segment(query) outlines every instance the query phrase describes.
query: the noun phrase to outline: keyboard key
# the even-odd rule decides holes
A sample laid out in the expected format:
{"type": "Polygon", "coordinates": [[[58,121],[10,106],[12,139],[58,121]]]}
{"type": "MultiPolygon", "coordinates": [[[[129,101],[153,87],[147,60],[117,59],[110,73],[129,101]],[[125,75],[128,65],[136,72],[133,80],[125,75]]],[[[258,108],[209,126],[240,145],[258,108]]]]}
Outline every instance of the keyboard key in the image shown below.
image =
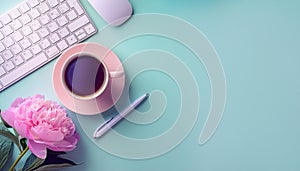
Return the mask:
{"type": "Polygon", "coordinates": [[[42,3],[39,7],[40,12],[43,14],[48,11],[49,11],[50,8],[49,7],[47,4],[48,3],[42,3]]]}
{"type": "Polygon", "coordinates": [[[55,21],[53,22],[51,22],[48,26],[48,27],[50,31],[50,32],[54,32],[54,31],[58,30],[59,27],[58,26],[55,21]]]}
{"type": "Polygon", "coordinates": [[[14,43],[14,42],[11,37],[8,37],[4,39],[4,43],[7,48],[13,45],[14,43]]]}
{"type": "Polygon", "coordinates": [[[29,14],[25,14],[21,16],[20,19],[21,21],[24,25],[30,22],[31,22],[31,18],[27,15],[29,14]]]}
{"type": "Polygon", "coordinates": [[[4,63],[4,59],[0,56],[0,64],[4,63]]]}
{"type": "Polygon", "coordinates": [[[50,21],[50,19],[48,15],[46,14],[40,17],[41,24],[42,23],[44,25],[48,24],[50,21]]]}
{"type": "Polygon", "coordinates": [[[50,58],[56,57],[59,53],[60,52],[56,46],[54,45],[55,46],[51,47],[50,48],[46,50],[46,55],[50,58]]]}
{"type": "Polygon", "coordinates": [[[1,32],[0,30],[0,39],[1,41],[4,37],[4,36],[1,32]]]}
{"type": "Polygon", "coordinates": [[[30,15],[32,19],[35,19],[40,16],[40,15],[39,11],[35,8],[36,9],[32,9],[30,12],[30,15]]]}
{"type": "Polygon", "coordinates": [[[7,61],[7,62],[3,64],[3,66],[7,72],[8,72],[15,68],[15,67],[12,61],[7,61]]]}
{"type": "Polygon", "coordinates": [[[56,7],[54,6],[58,5],[58,1],[56,0],[48,0],[48,4],[49,4],[51,8],[56,7]]]}
{"type": "Polygon", "coordinates": [[[31,47],[31,50],[34,55],[36,55],[42,51],[42,50],[39,45],[33,45],[35,46],[31,47]]]}
{"type": "Polygon", "coordinates": [[[24,61],[21,56],[17,56],[12,59],[12,60],[15,64],[16,65],[18,66],[24,62],[24,61]]]}
{"type": "Polygon", "coordinates": [[[23,14],[30,10],[30,9],[27,3],[25,2],[23,3],[19,6],[20,11],[23,13],[23,14]]]}
{"type": "Polygon", "coordinates": [[[5,25],[11,22],[12,21],[10,17],[8,17],[10,16],[6,14],[2,16],[1,20],[3,23],[5,25]]]}
{"type": "Polygon", "coordinates": [[[58,41],[57,45],[60,50],[61,51],[62,51],[68,48],[68,45],[65,40],[63,40],[59,42],[58,41]]]}
{"type": "Polygon", "coordinates": [[[13,30],[12,29],[9,25],[4,27],[3,28],[2,30],[5,35],[5,36],[9,36],[12,32],[13,34],[13,30]]]}
{"type": "Polygon", "coordinates": [[[0,42],[0,51],[1,53],[4,49],[5,51],[5,46],[0,42]]]}
{"type": "Polygon", "coordinates": [[[50,13],[49,11],[49,15],[53,20],[56,19],[59,15],[60,17],[60,14],[57,9],[53,9],[50,13]]]}
{"type": "Polygon", "coordinates": [[[42,47],[42,49],[46,49],[46,48],[50,47],[51,44],[50,43],[48,39],[44,39],[44,40],[40,42],[40,44],[42,47]]]}
{"type": "Polygon", "coordinates": [[[31,8],[32,8],[38,5],[39,4],[38,0],[27,0],[28,3],[31,8]]]}
{"type": "Polygon", "coordinates": [[[12,46],[11,49],[15,55],[16,55],[22,51],[22,48],[17,44],[16,44],[12,46]]]}
{"type": "Polygon", "coordinates": [[[68,34],[69,36],[69,31],[65,28],[62,29],[58,31],[58,32],[61,38],[62,37],[63,38],[67,36],[68,34]]]}
{"type": "Polygon", "coordinates": [[[77,15],[74,10],[71,10],[71,11],[67,13],[67,16],[70,21],[75,20],[73,19],[77,18],[77,15]]]}
{"type": "Polygon", "coordinates": [[[60,39],[57,33],[52,34],[49,38],[50,40],[53,44],[60,40],[60,39]]]}
{"type": "Polygon", "coordinates": [[[77,2],[76,1],[76,0],[67,0],[68,5],[69,5],[72,9],[77,2]]]}
{"type": "Polygon", "coordinates": [[[22,38],[23,40],[23,35],[18,31],[16,31],[12,36],[13,38],[16,42],[21,40],[22,38]]]}
{"type": "Polygon", "coordinates": [[[76,0],[67,0],[68,5],[72,8],[74,8],[79,15],[82,15],[84,12],[76,0]]]}
{"type": "Polygon", "coordinates": [[[81,34],[78,36],[77,37],[80,41],[86,38],[87,37],[86,33],[82,33],[84,34],[81,34]]]}
{"type": "Polygon", "coordinates": [[[79,40],[81,40],[85,38],[87,36],[84,30],[82,29],[81,29],[76,32],[75,33],[75,34],[79,40]]]}
{"type": "Polygon", "coordinates": [[[21,77],[27,74],[31,71],[35,69],[39,66],[47,61],[47,57],[43,54],[41,54],[33,58],[27,62],[22,65],[21,66],[10,73],[9,73],[0,79],[0,82],[4,85],[2,86],[6,86],[17,80],[21,77]]]}
{"type": "Polygon", "coordinates": [[[32,33],[32,34],[28,36],[29,40],[32,40],[30,41],[34,44],[40,40],[40,38],[38,34],[36,33],[32,33]]]}
{"type": "Polygon", "coordinates": [[[31,43],[30,42],[27,38],[22,40],[21,39],[20,43],[23,48],[23,49],[27,49],[30,45],[31,47],[31,43]]]}
{"type": "Polygon", "coordinates": [[[7,50],[2,53],[4,54],[2,54],[6,61],[7,60],[8,60],[13,57],[13,55],[10,50],[7,50]]]}
{"type": "Polygon", "coordinates": [[[12,26],[14,30],[17,30],[22,27],[22,26],[21,22],[17,19],[12,22],[12,26]]]}
{"type": "Polygon", "coordinates": [[[38,31],[38,32],[42,38],[43,38],[49,35],[49,31],[45,28],[43,28],[38,31]]]}
{"type": "Polygon", "coordinates": [[[57,21],[60,27],[61,27],[68,23],[68,21],[66,17],[64,16],[63,16],[59,18],[58,17],[57,21]]]}
{"type": "Polygon", "coordinates": [[[87,25],[85,28],[84,28],[88,35],[89,34],[90,34],[96,31],[96,30],[92,24],[87,25]]]}
{"type": "Polygon", "coordinates": [[[38,20],[34,20],[36,21],[33,21],[30,25],[31,28],[35,31],[39,29],[40,27],[41,29],[41,26],[38,20]]]}
{"type": "Polygon", "coordinates": [[[66,39],[70,46],[71,45],[72,45],[76,43],[77,41],[76,37],[73,35],[70,36],[66,38],[68,39],[66,39]]]}
{"type": "Polygon", "coordinates": [[[68,26],[69,30],[72,32],[83,26],[89,22],[89,18],[88,20],[87,15],[86,17],[85,15],[81,17],[76,20],[70,24],[68,26]]]}
{"type": "Polygon", "coordinates": [[[78,15],[80,15],[84,14],[84,11],[83,10],[77,2],[76,3],[74,6],[74,10],[75,9],[78,15]]]}
{"type": "Polygon", "coordinates": [[[28,50],[25,51],[21,53],[22,57],[26,60],[31,59],[29,58],[33,57],[31,52],[28,50]]]}
{"type": "Polygon", "coordinates": [[[21,15],[20,11],[16,8],[12,10],[9,14],[12,19],[15,19],[19,17],[20,15],[21,17],[21,15]]]}
{"type": "Polygon", "coordinates": [[[24,26],[22,29],[23,35],[26,36],[27,36],[32,33],[32,31],[29,26],[24,26]]]}
{"type": "Polygon", "coordinates": [[[74,33],[76,34],[74,35],[78,36],[86,32],[82,29],[80,29],[74,33]]]}
{"type": "Polygon", "coordinates": [[[4,75],[6,72],[3,67],[0,66],[0,77],[4,75]]]}
{"type": "Polygon", "coordinates": [[[63,14],[69,10],[69,8],[66,3],[62,3],[64,4],[61,4],[58,8],[62,14],[63,14]]]}
{"type": "Polygon", "coordinates": [[[80,41],[86,38],[87,37],[86,33],[83,33],[77,36],[77,37],[80,41]]]}

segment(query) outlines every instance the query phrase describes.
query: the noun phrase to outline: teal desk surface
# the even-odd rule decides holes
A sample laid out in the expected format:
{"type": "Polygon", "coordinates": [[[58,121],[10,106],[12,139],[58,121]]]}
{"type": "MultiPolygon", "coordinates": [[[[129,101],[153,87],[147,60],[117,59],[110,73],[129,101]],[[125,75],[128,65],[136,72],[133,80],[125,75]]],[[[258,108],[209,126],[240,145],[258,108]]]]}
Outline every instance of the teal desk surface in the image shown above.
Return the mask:
{"type": "MultiPolygon", "coordinates": [[[[63,170],[91,170],[108,171],[197,170],[213,171],[226,170],[246,171],[259,170],[263,171],[268,170],[277,171],[288,170],[293,171],[300,170],[300,76],[300,21],[300,1],[294,0],[254,0],[250,1],[242,0],[191,0],[187,1],[169,0],[131,0],[135,15],[125,25],[116,28],[110,27],[105,27],[105,23],[86,0],[81,0],[83,5],[101,31],[86,41],[102,43],[108,45],[110,41],[120,35],[126,36],[112,48],[123,63],[128,78],[132,78],[129,89],[129,95],[132,100],[143,93],[148,92],[162,101],[149,100],[139,108],[141,115],[135,113],[115,127],[114,131],[110,132],[101,139],[95,141],[90,139],[91,131],[95,125],[102,123],[100,115],[90,116],[80,116],[74,113],[69,113],[76,125],[81,138],[77,148],[65,156],[81,165],[63,170]],[[165,14],[169,17],[177,17],[176,21],[182,21],[191,28],[197,28],[200,34],[205,36],[217,52],[225,74],[226,84],[226,101],[222,119],[213,136],[204,144],[199,145],[199,137],[211,108],[212,94],[211,82],[213,78],[208,75],[208,69],[193,51],[194,49],[164,33],[148,34],[149,28],[158,29],[164,27],[163,17],[159,18],[156,14],[165,14]],[[184,117],[196,114],[196,118],[181,125],[182,130],[192,126],[179,142],[172,139],[162,139],[158,144],[139,144],[134,147],[130,142],[116,142],[114,135],[147,141],[168,133],[178,120],[183,103],[191,109],[196,109],[196,113],[181,113],[184,117]],[[190,86],[181,86],[186,83],[180,74],[175,75],[160,68],[166,67],[171,70],[178,67],[180,73],[182,65],[187,68],[194,81],[190,86]],[[181,96],[196,84],[196,94],[191,94],[192,100],[188,98],[183,102],[181,96]],[[133,29],[145,30],[145,34],[130,37],[125,35],[133,33],[133,29]],[[102,29],[115,34],[103,35],[102,29]],[[167,143],[173,143],[172,148],[165,149],[167,143]],[[171,60],[166,60],[168,56],[172,56],[171,60]],[[156,20],[159,24],[152,26],[156,20]]],[[[5,111],[16,97],[27,97],[39,93],[45,95],[47,99],[58,101],[52,86],[52,72],[56,59],[45,66],[9,88],[0,94],[0,108],[5,111]]],[[[3,0],[0,9],[1,14],[23,1],[19,0],[3,0]]],[[[171,23],[169,28],[170,34],[176,33],[182,37],[191,36],[189,32],[171,23]]],[[[7,165],[11,164],[18,154],[14,149],[14,155],[7,165]]],[[[199,46],[203,51],[207,50],[200,41],[199,46]]],[[[115,112],[112,108],[103,117],[115,112]]],[[[173,134],[174,138],[178,134],[183,134],[179,131],[173,134]]]]}

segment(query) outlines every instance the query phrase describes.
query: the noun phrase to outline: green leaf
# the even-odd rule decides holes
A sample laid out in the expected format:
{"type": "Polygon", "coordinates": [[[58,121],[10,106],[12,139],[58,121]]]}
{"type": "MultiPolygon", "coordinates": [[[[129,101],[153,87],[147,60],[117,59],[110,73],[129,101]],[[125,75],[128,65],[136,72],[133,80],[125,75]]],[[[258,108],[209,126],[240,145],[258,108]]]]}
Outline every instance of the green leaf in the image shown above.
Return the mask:
{"type": "Polygon", "coordinates": [[[64,158],[58,157],[59,155],[66,154],[66,152],[60,152],[54,151],[47,149],[47,156],[44,162],[41,166],[36,169],[39,170],[46,170],[57,169],[79,165],[72,161],[64,158]]]}
{"type": "MultiPolygon", "coordinates": [[[[6,163],[9,156],[12,150],[12,144],[13,146],[12,140],[11,140],[8,138],[4,136],[0,135],[0,171],[1,169],[5,164],[6,163]]],[[[7,129],[1,121],[0,124],[0,131],[8,131],[7,129]]]]}
{"type": "Polygon", "coordinates": [[[59,169],[69,167],[75,166],[74,165],[66,163],[62,163],[64,164],[51,164],[42,166],[36,169],[35,171],[50,171],[55,169],[59,169]]]}
{"type": "Polygon", "coordinates": [[[48,158],[51,157],[49,158],[53,157],[51,156],[56,157],[60,155],[66,154],[66,152],[62,151],[55,151],[48,149],[47,150],[47,154],[48,158]]]}
{"type": "Polygon", "coordinates": [[[23,150],[27,147],[27,139],[25,138],[21,138],[19,141],[21,146],[23,150]]]}
{"type": "Polygon", "coordinates": [[[58,164],[64,164],[66,163],[72,165],[77,165],[77,164],[70,160],[55,156],[48,156],[47,154],[47,156],[44,163],[43,164],[43,165],[58,164]]]}
{"type": "Polygon", "coordinates": [[[19,133],[17,132],[15,128],[13,128],[14,133],[16,137],[19,137],[19,133]]]}
{"type": "Polygon", "coordinates": [[[18,137],[17,137],[13,134],[6,128],[2,122],[0,124],[1,124],[3,129],[0,129],[0,135],[5,137],[9,139],[15,143],[19,150],[22,151],[21,147],[19,143],[18,137]]]}
{"type": "Polygon", "coordinates": [[[41,165],[43,164],[44,160],[37,157],[33,154],[30,154],[26,160],[25,164],[24,165],[22,170],[25,171],[29,171],[33,170],[37,168],[41,165]]]}
{"type": "Polygon", "coordinates": [[[29,171],[33,170],[38,171],[52,170],[57,169],[74,166],[79,165],[70,160],[59,157],[57,156],[62,155],[67,153],[65,152],[60,152],[54,151],[47,149],[47,155],[45,160],[41,159],[40,159],[33,154],[30,155],[27,159],[23,167],[22,171],[29,171]]]}

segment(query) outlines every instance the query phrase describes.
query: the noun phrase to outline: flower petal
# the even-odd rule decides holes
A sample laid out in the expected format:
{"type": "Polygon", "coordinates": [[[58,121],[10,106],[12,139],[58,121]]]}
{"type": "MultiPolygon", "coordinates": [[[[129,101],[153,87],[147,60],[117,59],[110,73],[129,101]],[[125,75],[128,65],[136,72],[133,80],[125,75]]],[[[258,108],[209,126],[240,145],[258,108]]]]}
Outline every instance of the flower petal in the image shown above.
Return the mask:
{"type": "Polygon", "coordinates": [[[21,137],[30,138],[28,133],[28,129],[29,129],[27,125],[25,123],[19,122],[16,120],[14,122],[14,127],[17,131],[21,137]]]}
{"type": "Polygon", "coordinates": [[[14,113],[15,108],[10,108],[8,109],[2,113],[1,114],[2,117],[6,122],[7,123],[11,126],[14,127],[15,115],[15,111],[14,113]]]}
{"type": "Polygon", "coordinates": [[[11,107],[18,107],[20,103],[21,104],[23,101],[24,103],[24,99],[20,97],[18,97],[18,99],[17,97],[11,105],[11,107]]]}
{"type": "Polygon", "coordinates": [[[76,145],[72,145],[74,146],[70,146],[66,147],[68,146],[63,147],[53,146],[48,146],[48,148],[54,151],[66,151],[64,152],[69,151],[71,151],[75,149],[76,147],[76,145]]]}
{"type": "Polygon", "coordinates": [[[33,98],[36,98],[45,99],[45,96],[40,94],[35,94],[37,95],[33,96],[33,98]]]}
{"type": "Polygon", "coordinates": [[[59,131],[53,131],[50,129],[46,127],[48,126],[41,124],[39,126],[33,127],[32,128],[30,132],[32,133],[30,134],[32,134],[39,139],[43,141],[56,141],[54,142],[60,141],[64,139],[64,135],[59,131]]]}
{"type": "Polygon", "coordinates": [[[28,142],[28,146],[31,152],[39,158],[44,159],[46,158],[47,154],[47,152],[46,145],[42,144],[36,143],[32,140],[29,139],[28,142]]]}
{"type": "Polygon", "coordinates": [[[73,136],[68,137],[63,140],[59,142],[47,142],[48,148],[54,151],[71,151],[75,148],[77,143],[78,143],[79,139],[79,136],[76,132],[73,136]]]}

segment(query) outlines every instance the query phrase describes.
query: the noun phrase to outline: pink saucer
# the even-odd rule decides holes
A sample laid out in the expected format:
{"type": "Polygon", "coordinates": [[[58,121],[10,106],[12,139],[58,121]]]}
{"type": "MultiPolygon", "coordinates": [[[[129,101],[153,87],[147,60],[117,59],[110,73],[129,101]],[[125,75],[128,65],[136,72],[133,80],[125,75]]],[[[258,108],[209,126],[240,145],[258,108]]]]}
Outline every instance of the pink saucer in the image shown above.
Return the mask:
{"type": "Polygon", "coordinates": [[[97,55],[106,64],[108,71],[122,71],[125,73],[122,64],[119,59],[112,51],[105,47],[99,44],[95,43],[82,43],[73,46],[64,52],[58,59],[55,65],[53,72],[53,84],[56,94],[63,105],[72,111],[79,114],[88,115],[92,115],[101,113],[107,110],[113,106],[120,97],[122,93],[125,83],[125,74],[120,77],[109,78],[108,85],[104,92],[99,96],[93,99],[89,100],[84,100],[78,99],[72,96],[65,88],[62,77],[63,64],[74,54],[79,53],[85,52],[97,55]]]}

